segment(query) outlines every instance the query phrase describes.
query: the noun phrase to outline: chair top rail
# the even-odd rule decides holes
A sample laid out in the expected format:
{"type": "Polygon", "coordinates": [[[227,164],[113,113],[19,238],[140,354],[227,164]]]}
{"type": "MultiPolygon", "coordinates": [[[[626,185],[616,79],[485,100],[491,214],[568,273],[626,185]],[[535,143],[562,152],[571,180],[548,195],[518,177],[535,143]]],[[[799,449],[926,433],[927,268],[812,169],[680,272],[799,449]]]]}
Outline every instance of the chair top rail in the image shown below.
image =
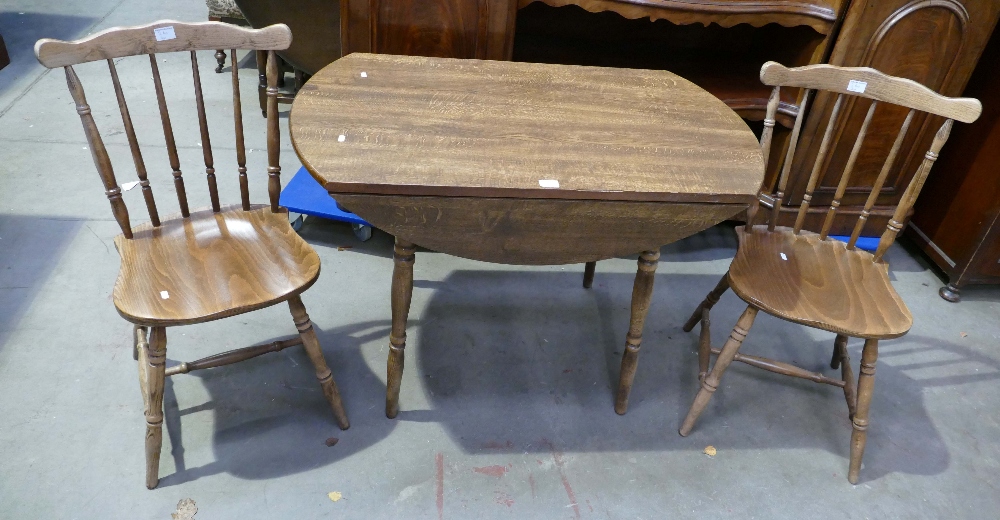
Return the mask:
{"type": "Polygon", "coordinates": [[[763,83],[770,86],[785,86],[811,88],[858,96],[907,107],[967,123],[975,121],[981,113],[982,106],[979,100],[971,98],[953,98],[942,95],[912,80],[890,76],[871,68],[863,67],[841,67],[823,64],[789,68],[775,62],[767,62],[761,67],[760,78],[763,83]]]}
{"type": "Polygon", "coordinates": [[[201,50],[233,49],[258,50],[283,50],[290,46],[293,37],[287,25],[277,24],[260,29],[250,29],[219,22],[200,22],[192,23],[169,20],[161,20],[150,24],[128,27],[114,27],[82,39],[71,41],[40,39],[35,46],[35,54],[40,63],[49,69],[94,61],[146,54],[201,50]]]}

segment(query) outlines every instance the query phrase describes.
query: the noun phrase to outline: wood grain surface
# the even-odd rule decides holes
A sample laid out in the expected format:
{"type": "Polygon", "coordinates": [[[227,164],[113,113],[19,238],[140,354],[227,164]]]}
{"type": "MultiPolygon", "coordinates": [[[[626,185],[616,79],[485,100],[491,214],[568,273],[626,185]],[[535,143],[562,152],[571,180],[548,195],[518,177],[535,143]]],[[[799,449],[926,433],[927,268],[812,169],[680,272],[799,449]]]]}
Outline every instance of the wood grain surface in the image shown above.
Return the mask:
{"type": "Polygon", "coordinates": [[[912,80],[887,75],[874,69],[865,67],[840,67],[823,64],[804,66],[791,69],[774,62],[768,62],[763,65],[760,76],[763,83],[773,86],[777,85],[786,86],[811,88],[872,99],[922,111],[967,123],[975,122],[982,110],[982,105],[978,100],[970,98],[948,98],[912,80]],[[847,89],[852,80],[865,83],[864,87],[857,86],[854,91],[847,89]]]}
{"type": "Polygon", "coordinates": [[[134,323],[162,326],[204,322],[261,308],[280,302],[307,289],[318,278],[320,263],[318,256],[290,227],[286,212],[273,213],[267,206],[256,205],[251,211],[243,211],[240,206],[224,206],[218,214],[209,209],[192,212],[189,218],[168,218],[158,228],[147,223],[134,227],[132,240],[117,235],[115,243],[121,256],[121,269],[113,293],[115,306],[124,318],[134,323]]]}
{"type": "Polygon", "coordinates": [[[280,24],[258,29],[248,29],[220,22],[204,22],[192,23],[169,20],[162,20],[150,24],[128,27],[112,27],[86,38],[70,42],[52,39],[39,39],[35,45],[35,54],[40,63],[49,68],[136,55],[183,51],[229,49],[262,50],[285,49],[290,45],[292,37],[288,27],[280,24]],[[173,29],[158,36],[155,30],[169,28],[173,29]]]}
{"type": "Polygon", "coordinates": [[[376,227],[396,236],[430,249],[470,259],[517,265],[550,265],[589,262],[651,250],[694,234],[734,215],[746,207],[739,204],[671,204],[640,202],[453,197],[415,197],[334,193],[338,203],[364,218],[376,227]]]}
{"type": "Polygon", "coordinates": [[[688,81],[666,71],[639,70],[362,54],[352,54],[323,69],[298,93],[289,119],[292,142],[305,167],[331,192],[402,195],[625,200],[748,204],[757,193],[765,172],[760,147],[744,121],[718,99],[688,81]],[[559,188],[543,188],[538,181],[558,181],[559,188]]]}
{"type": "Polygon", "coordinates": [[[904,335],[912,324],[912,316],[889,282],[887,263],[873,261],[873,254],[860,250],[848,250],[845,243],[835,240],[822,240],[818,234],[804,231],[797,235],[787,228],[778,227],[775,232],[768,232],[765,226],[755,226],[750,234],[742,228],[737,229],[740,245],[729,271],[730,285],[735,293],[749,303],[769,313],[784,319],[844,335],[866,338],[894,338],[904,335]]]}
{"type": "Polygon", "coordinates": [[[849,2],[834,0],[799,1],[795,0],[731,0],[723,1],[713,0],[518,0],[519,7],[524,7],[535,1],[541,1],[553,7],[572,5],[579,6],[591,12],[613,11],[626,18],[648,18],[652,20],[665,19],[679,25],[695,23],[716,23],[724,27],[731,27],[737,24],[746,23],[759,27],[769,23],[776,23],[788,27],[807,25],[822,34],[829,34],[842,7],[849,2]]]}

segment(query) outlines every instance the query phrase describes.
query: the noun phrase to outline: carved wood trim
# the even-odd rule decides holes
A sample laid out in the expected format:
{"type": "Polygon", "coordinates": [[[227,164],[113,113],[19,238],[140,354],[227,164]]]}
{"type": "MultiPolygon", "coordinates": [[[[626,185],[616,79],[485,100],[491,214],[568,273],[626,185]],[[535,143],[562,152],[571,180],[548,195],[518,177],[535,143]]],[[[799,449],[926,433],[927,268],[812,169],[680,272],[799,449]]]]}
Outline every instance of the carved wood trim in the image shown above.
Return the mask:
{"type": "Polygon", "coordinates": [[[728,2],[712,0],[518,0],[518,8],[522,8],[535,1],[540,1],[552,7],[575,5],[591,12],[613,11],[628,19],[648,18],[652,21],[664,19],[676,24],[716,23],[723,27],[730,27],[744,23],[759,27],[773,22],[786,27],[805,25],[824,35],[830,35],[840,13],[832,7],[810,2],[802,2],[790,0],[769,0],[738,2],[728,2]]]}

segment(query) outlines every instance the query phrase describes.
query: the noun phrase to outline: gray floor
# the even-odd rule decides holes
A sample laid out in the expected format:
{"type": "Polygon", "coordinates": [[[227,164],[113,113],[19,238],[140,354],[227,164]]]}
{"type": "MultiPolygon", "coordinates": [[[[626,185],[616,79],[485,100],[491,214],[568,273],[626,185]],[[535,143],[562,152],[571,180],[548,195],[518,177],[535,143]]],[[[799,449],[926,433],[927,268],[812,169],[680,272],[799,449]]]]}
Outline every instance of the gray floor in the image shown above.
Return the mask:
{"type": "MultiPolygon", "coordinates": [[[[166,387],[166,428],[159,489],[147,491],[143,484],[143,418],[127,324],[115,313],[110,297],[119,262],[111,239],[117,233],[60,70],[47,72],[34,61],[30,47],[38,37],[76,38],[108,27],[161,19],[204,20],[207,10],[201,2],[4,0],[0,7],[0,26],[15,63],[0,73],[0,518],[169,518],[181,498],[192,498],[200,509],[197,518],[665,518],[994,518],[1000,504],[998,289],[969,289],[962,304],[947,304],[935,294],[942,282],[921,258],[897,244],[889,254],[893,281],[916,317],[912,332],[882,346],[862,483],[853,487],[845,480],[850,429],[840,390],[736,366],[729,373],[693,434],[683,439],[675,431],[696,390],[696,333],[684,334],[679,325],[726,269],[735,249],[731,230],[720,227],[664,248],[629,414],[619,418],[611,408],[626,325],[635,259],[601,261],[593,290],[580,288],[582,266],[524,268],[490,265],[428,252],[418,252],[401,415],[392,422],[383,416],[391,239],[382,233],[361,245],[343,224],[308,220],[302,232],[323,258],[323,275],[304,297],[344,396],[353,427],[344,433],[337,430],[302,351],[295,348],[230,367],[171,378],[166,387]],[[713,458],[702,453],[709,444],[719,450],[713,458]]],[[[281,306],[210,324],[169,330],[169,363],[293,334],[288,310],[281,306]]],[[[193,206],[206,204],[189,66],[181,55],[160,57],[193,206]]],[[[174,209],[146,61],[123,59],[119,66],[163,213],[174,209]]],[[[793,360],[811,369],[827,371],[833,336],[762,316],[746,342],[746,351],[793,360]]],[[[134,178],[105,66],[97,63],[78,68],[123,183],[134,178]]],[[[255,65],[240,56],[255,201],[264,200],[263,120],[255,113],[255,65]]],[[[213,139],[222,192],[237,201],[231,123],[216,118],[213,139]]],[[[229,114],[229,76],[211,73],[211,53],[199,55],[210,114],[229,114]]],[[[716,339],[723,338],[742,308],[730,293],[713,312],[716,339]]],[[[285,180],[298,167],[285,133],[285,180]]],[[[125,193],[135,215],[142,213],[139,189],[125,193]]],[[[853,340],[848,347],[856,363],[861,344],[853,340]]]]}

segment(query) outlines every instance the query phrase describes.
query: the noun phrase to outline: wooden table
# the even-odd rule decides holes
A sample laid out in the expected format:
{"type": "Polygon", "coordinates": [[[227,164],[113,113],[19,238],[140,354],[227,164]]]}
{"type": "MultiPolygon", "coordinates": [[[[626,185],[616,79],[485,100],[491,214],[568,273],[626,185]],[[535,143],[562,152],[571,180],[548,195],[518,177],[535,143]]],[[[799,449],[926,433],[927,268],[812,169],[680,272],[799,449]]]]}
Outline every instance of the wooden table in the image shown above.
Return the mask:
{"type": "Polygon", "coordinates": [[[765,171],[759,144],[743,120],[718,99],[683,78],[665,71],[656,71],[364,54],[355,53],[322,68],[301,90],[293,105],[290,118],[291,140],[304,166],[343,206],[396,237],[391,302],[392,309],[386,415],[396,416],[405,345],[405,327],[412,290],[415,245],[466,258],[516,265],[548,265],[590,262],[640,252],[616,405],[618,414],[626,410],[660,247],[709,227],[744,210],[757,194],[765,171]]]}

